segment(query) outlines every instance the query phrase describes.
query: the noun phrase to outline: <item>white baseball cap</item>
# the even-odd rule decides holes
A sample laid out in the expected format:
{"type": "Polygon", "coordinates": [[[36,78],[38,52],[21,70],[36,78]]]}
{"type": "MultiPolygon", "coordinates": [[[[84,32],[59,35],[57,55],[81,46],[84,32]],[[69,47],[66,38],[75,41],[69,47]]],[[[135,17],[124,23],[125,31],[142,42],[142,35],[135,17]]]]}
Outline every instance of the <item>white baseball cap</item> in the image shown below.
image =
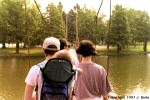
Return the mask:
{"type": "Polygon", "coordinates": [[[53,37],[48,37],[47,39],[46,37],[43,43],[43,49],[54,50],[55,49],[56,50],[60,50],[60,42],[57,38],[53,37]],[[57,47],[55,48],[51,48],[48,46],[53,46],[52,45],[57,47]]]}

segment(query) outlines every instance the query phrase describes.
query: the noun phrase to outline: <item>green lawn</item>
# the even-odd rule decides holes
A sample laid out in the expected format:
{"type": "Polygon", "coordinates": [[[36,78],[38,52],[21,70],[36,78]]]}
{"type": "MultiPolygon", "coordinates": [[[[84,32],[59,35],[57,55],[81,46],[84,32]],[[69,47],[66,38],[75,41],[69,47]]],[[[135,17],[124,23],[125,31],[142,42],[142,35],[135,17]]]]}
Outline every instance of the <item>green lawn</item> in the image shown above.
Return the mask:
{"type": "MultiPolygon", "coordinates": [[[[0,48],[0,56],[29,56],[30,53],[30,56],[43,56],[43,51],[41,47],[36,47],[32,48],[29,48],[29,54],[28,52],[28,48],[21,48],[20,47],[19,54],[14,53],[16,52],[16,49],[14,48],[8,48],[4,49],[0,48]]],[[[131,46],[133,45],[129,46],[127,46],[129,47],[124,49],[118,54],[133,54],[146,53],[144,52],[143,51],[143,45],[141,44],[137,45],[135,46],[137,47],[131,46]]],[[[106,46],[97,46],[96,48],[99,55],[103,54],[107,54],[108,53],[107,48],[106,46]]],[[[110,47],[110,49],[109,53],[112,54],[117,54],[116,49],[116,47],[110,47]]],[[[149,43],[147,49],[148,54],[150,51],[150,43],[149,43]]]]}
{"type": "MultiPolygon", "coordinates": [[[[147,52],[144,52],[143,49],[143,45],[141,44],[137,45],[135,47],[132,45],[129,46],[123,49],[122,50],[119,54],[134,54],[145,53],[149,53],[150,51],[150,44],[148,44],[147,48],[147,52]]],[[[105,46],[98,46],[97,48],[97,52],[100,54],[105,54],[109,51],[107,51],[107,47],[105,46]]],[[[116,54],[117,52],[117,48],[115,47],[110,46],[109,53],[112,54],[116,54]]]]}
{"type": "Polygon", "coordinates": [[[2,49],[1,47],[0,52],[0,56],[28,56],[30,54],[32,56],[34,56],[43,55],[43,51],[42,48],[29,48],[29,54],[28,52],[28,48],[20,48],[19,50],[19,54],[16,54],[16,49],[14,48],[10,48],[2,49]]]}

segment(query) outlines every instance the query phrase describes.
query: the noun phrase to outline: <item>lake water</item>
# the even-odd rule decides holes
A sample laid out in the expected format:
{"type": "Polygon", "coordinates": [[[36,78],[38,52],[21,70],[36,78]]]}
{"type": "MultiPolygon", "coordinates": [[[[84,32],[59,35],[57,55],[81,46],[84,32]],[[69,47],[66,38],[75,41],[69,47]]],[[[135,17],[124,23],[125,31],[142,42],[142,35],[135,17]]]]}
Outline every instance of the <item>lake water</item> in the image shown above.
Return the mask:
{"type": "MultiPolygon", "coordinates": [[[[126,55],[114,56],[110,56],[109,69],[108,73],[108,77],[109,79],[114,93],[119,96],[148,96],[150,100],[150,55],[147,55],[141,54],[139,55],[126,55]]],[[[28,57],[0,57],[0,100],[23,100],[23,98],[25,83],[24,81],[27,74],[29,70],[32,65],[36,64],[44,59],[43,57],[31,57],[30,62],[30,67],[28,57]]],[[[107,69],[105,66],[107,65],[107,56],[97,56],[93,58],[95,59],[93,60],[102,65],[107,69]]],[[[132,100],[134,99],[129,99],[132,100]]],[[[143,99],[138,99],[141,100],[143,99]]]]}

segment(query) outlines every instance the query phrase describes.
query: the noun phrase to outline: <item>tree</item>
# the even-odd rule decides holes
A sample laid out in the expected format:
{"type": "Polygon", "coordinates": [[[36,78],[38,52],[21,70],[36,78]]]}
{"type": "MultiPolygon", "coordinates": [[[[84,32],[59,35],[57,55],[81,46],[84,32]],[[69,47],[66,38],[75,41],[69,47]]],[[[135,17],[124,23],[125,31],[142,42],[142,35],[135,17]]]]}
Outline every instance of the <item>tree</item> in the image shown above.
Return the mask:
{"type": "Polygon", "coordinates": [[[137,36],[136,31],[136,25],[137,27],[136,22],[136,17],[138,14],[137,10],[133,9],[126,9],[127,18],[129,27],[128,30],[129,28],[129,38],[130,36],[129,40],[135,47],[136,45],[136,40],[137,36]]]}
{"type": "MultiPolygon", "coordinates": [[[[1,17],[4,21],[3,22],[3,26],[5,22],[5,30],[7,29],[6,33],[10,35],[4,35],[7,36],[5,42],[17,43],[16,44],[16,53],[19,53],[19,43],[23,42],[22,43],[26,44],[25,45],[30,42],[29,37],[32,37],[33,33],[34,33],[38,30],[39,22],[39,16],[37,11],[35,7],[36,6],[31,5],[28,0],[2,0],[2,4],[1,2],[2,8],[4,10],[1,10],[1,17]]],[[[36,38],[35,36],[34,38],[36,38]]]]}
{"type": "MultiPolygon", "coordinates": [[[[68,24],[68,41],[70,41],[72,43],[76,42],[76,37],[75,39],[76,35],[76,13],[71,9],[68,14],[67,16],[68,22],[67,20],[68,24]]],[[[65,16],[66,18],[66,15],[65,16]]]]}
{"type": "Polygon", "coordinates": [[[106,40],[107,36],[108,29],[107,28],[106,21],[105,23],[104,17],[102,14],[101,16],[97,18],[96,29],[96,31],[94,35],[95,40],[94,38],[95,42],[95,43],[102,44],[104,44],[106,40]]]}
{"type": "Polygon", "coordinates": [[[45,28],[45,29],[48,34],[46,35],[51,36],[55,36],[59,38],[60,37],[64,37],[65,31],[65,29],[63,19],[62,14],[59,7],[59,9],[53,4],[55,3],[52,3],[48,5],[46,9],[46,16],[45,14],[46,20],[46,24],[47,24],[45,28]]]}
{"type": "Polygon", "coordinates": [[[147,12],[143,11],[138,11],[136,18],[136,23],[135,21],[136,25],[136,39],[141,42],[143,42],[143,51],[146,52],[147,52],[147,43],[150,38],[150,34],[149,36],[150,32],[150,18],[147,12]]]}
{"type": "Polygon", "coordinates": [[[78,5],[76,5],[74,10],[78,11],[77,12],[78,20],[77,19],[78,24],[77,22],[78,26],[79,38],[81,40],[85,39],[89,39],[91,40],[95,43],[99,43],[101,40],[103,44],[104,41],[106,28],[105,25],[105,24],[103,20],[104,17],[100,16],[98,16],[97,25],[95,19],[96,12],[95,10],[86,8],[86,6],[82,8],[78,5]]]}
{"type": "Polygon", "coordinates": [[[23,41],[25,41],[23,42],[29,45],[37,45],[37,44],[39,45],[42,41],[44,37],[44,36],[43,32],[44,33],[41,29],[42,24],[43,25],[41,16],[40,15],[35,5],[27,5],[26,11],[25,14],[25,18],[26,16],[25,21],[25,26],[24,30],[25,28],[24,33],[26,34],[23,41]]]}
{"type": "Polygon", "coordinates": [[[86,8],[86,7],[83,8],[78,10],[78,25],[79,29],[78,27],[79,31],[79,38],[80,40],[85,39],[95,40],[94,37],[96,30],[95,19],[94,18],[96,14],[96,12],[86,8]]]}
{"type": "Polygon", "coordinates": [[[5,43],[10,43],[12,39],[11,38],[12,35],[10,33],[10,27],[11,27],[7,22],[6,18],[7,10],[5,8],[3,1],[0,1],[0,43],[2,43],[2,48],[6,48],[5,43]]]}
{"type": "Polygon", "coordinates": [[[24,15],[24,4],[23,6],[24,2],[23,1],[13,0],[3,0],[2,3],[3,8],[5,11],[3,17],[4,21],[5,20],[7,24],[7,26],[9,26],[11,34],[13,34],[11,38],[11,40],[15,40],[10,42],[15,42],[16,44],[16,53],[19,53],[19,42],[22,42],[24,34],[23,36],[22,32],[23,34],[23,28],[24,24],[23,26],[24,20],[23,21],[24,15]]]}
{"type": "Polygon", "coordinates": [[[117,52],[120,52],[122,49],[127,43],[129,35],[128,34],[128,26],[126,13],[124,8],[121,7],[123,6],[117,5],[116,4],[115,8],[112,13],[111,28],[110,41],[112,44],[117,46],[117,52]]]}
{"type": "Polygon", "coordinates": [[[150,37],[150,18],[147,12],[133,9],[128,9],[127,12],[128,21],[129,25],[129,32],[131,36],[132,42],[132,44],[133,42],[135,46],[136,42],[143,42],[143,51],[145,51],[146,53],[147,49],[147,42],[149,41],[150,37]]]}

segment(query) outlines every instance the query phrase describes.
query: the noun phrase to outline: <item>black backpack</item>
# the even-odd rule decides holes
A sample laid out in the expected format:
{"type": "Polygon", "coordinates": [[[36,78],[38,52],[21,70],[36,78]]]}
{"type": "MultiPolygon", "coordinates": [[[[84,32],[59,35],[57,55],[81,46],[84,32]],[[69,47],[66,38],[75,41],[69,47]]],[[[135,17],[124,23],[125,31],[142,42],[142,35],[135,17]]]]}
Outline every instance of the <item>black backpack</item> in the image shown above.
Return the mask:
{"type": "Polygon", "coordinates": [[[53,59],[48,60],[44,68],[40,68],[42,73],[43,81],[41,92],[41,96],[40,100],[68,100],[69,96],[68,90],[69,86],[68,88],[69,81],[70,83],[75,73],[73,69],[73,68],[72,64],[68,61],[64,59],[57,58],[53,58],[53,59]]]}

